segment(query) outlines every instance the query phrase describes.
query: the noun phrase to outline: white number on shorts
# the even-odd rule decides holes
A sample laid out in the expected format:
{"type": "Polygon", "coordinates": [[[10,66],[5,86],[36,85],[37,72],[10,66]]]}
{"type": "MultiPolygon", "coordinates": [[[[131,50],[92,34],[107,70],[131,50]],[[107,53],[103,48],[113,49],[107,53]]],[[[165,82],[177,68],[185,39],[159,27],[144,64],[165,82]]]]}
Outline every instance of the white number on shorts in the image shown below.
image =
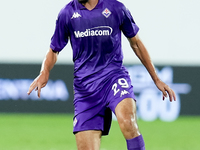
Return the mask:
{"type": "Polygon", "coordinates": [[[120,84],[122,88],[128,88],[129,86],[127,82],[124,78],[120,78],[122,79],[118,79],[119,86],[120,84]]]}
{"type": "Polygon", "coordinates": [[[114,96],[121,90],[117,88],[118,84],[122,87],[123,88],[128,88],[129,87],[128,83],[124,78],[120,78],[119,80],[118,78],[118,83],[119,84],[115,83],[113,84],[112,89],[114,92],[114,96]]]}
{"type": "Polygon", "coordinates": [[[120,90],[121,89],[117,89],[117,83],[115,83],[114,85],[113,83],[112,89],[114,92],[114,97],[120,90]]]}

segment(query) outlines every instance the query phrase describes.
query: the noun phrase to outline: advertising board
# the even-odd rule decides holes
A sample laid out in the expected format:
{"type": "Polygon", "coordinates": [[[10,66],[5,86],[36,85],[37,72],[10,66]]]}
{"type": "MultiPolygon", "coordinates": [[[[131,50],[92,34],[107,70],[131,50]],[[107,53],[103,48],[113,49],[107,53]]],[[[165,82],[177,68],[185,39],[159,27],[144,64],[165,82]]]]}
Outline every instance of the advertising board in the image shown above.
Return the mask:
{"type": "MultiPolygon", "coordinates": [[[[51,70],[49,81],[45,88],[42,89],[41,98],[37,98],[37,94],[34,90],[29,97],[27,94],[28,89],[31,83],[38,74],[40,70],[40,64],[0,64],[0,112],[9,112],[32,113],[73,113],[73,65],[55,65],[52,71],[51,70]]],[[[168,97],[165,101],[162,101],[162,93],[157,89],[145,68],[141,65],[126,65],[126,67],[129,72],[136,97],[137,103],[137,112],[138,118],[147,121],[152,121],[156,119],[159,119],[163,121],[172,121],[177,119],[179,115],[200,115],[200,110],[198,106],[200,105],[198,88],[200,84],[200,80],[197,75],[200,74],[200,67],[164,66],[155,66],[160,79],[166,83],[175,91],[177,98],[176,102],[169,103],[168,97]]]]}

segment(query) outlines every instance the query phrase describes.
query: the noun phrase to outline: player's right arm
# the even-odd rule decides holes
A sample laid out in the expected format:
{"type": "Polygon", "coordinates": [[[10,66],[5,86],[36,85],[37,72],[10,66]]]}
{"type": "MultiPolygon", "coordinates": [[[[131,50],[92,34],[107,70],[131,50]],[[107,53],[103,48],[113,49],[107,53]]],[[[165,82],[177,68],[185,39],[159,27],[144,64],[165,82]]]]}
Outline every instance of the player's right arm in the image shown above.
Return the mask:
{"type": "Polygon", "coordinates": [[[45,87],[48,81],[50,72],[53,67],[55,64],[57,60],[57,57],[58,53],[53,51],[51,48],[50,48],[45,57],[45,59],[44,59],[42,64],[40,73],[35,79],[30,86],[28,91],[27,93],[29,96],[31,92],[35,89],[35,91],[38,91],[38,96],[40,99],[41,88],[45,87]]]}

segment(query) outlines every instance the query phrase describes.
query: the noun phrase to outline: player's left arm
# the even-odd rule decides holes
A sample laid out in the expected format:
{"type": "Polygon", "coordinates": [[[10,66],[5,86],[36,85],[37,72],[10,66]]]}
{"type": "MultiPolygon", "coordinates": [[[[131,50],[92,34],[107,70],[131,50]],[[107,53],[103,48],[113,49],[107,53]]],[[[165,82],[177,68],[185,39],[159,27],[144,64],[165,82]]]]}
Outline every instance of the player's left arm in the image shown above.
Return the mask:
{"type": "Polygon", "coordinates": [[[140,39],[138,35],[135,36],[131,38],[128,38],[131,47],[135,53],[138,58],[139,58],[142,63],[146,68],[153,80],[157,87],[163,94],[163,101],[166,96],[167,98],[167,93],[168,93],[170,101],[176,100],[176,97],[174,92],[170,87],[160,80],[157,74],[154,66],[152,62],[149,54],[143,43],[140,39]]]}

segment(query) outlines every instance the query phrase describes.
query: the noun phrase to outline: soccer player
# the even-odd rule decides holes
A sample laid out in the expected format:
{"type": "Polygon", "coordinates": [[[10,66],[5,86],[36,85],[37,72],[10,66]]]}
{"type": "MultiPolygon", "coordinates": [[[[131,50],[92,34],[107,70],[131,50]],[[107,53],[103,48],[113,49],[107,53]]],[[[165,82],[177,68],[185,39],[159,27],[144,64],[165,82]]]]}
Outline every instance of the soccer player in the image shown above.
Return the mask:
{"type": "Polygon", "coordinates": [[[30,86],[28,93],[29,95],[34,89],[38,91],[38,97],[40,97],[41,89],[47,84],[50,71],[56,62],[58,53],[65,47],[69,39],[73,50],[74,72],[74,105],[75,109],[74,116],[74,127],[73,132],[75,135],[78,150],[98,150],[100,147],[100,140],[102,135],[106,135],[108,134],[111,122],[111,111],[115,113],[121,130],[127,142],[127,150],[144,150],[145,146],[143,138],[138,128],[136,116],[136,102],[129,74],[123,65],[122,66],[123,57],[121,45],[121,32],[128,38],[131,47],[144,66],[145,66],[159,90],[163,93],[163,99],[168,96],[169,96],[170,101],[176,100],[175,93],[170,87],[160,80],[156,73],[154,66],[144,45],[137,34],[139,30],[130,13],[121,2],[114,0],[73,0],[63,8],[59,13],[54,34],[51,40],[50,49],[47,53],[42,65],[40,74],[33,82],[30,86]]]}

